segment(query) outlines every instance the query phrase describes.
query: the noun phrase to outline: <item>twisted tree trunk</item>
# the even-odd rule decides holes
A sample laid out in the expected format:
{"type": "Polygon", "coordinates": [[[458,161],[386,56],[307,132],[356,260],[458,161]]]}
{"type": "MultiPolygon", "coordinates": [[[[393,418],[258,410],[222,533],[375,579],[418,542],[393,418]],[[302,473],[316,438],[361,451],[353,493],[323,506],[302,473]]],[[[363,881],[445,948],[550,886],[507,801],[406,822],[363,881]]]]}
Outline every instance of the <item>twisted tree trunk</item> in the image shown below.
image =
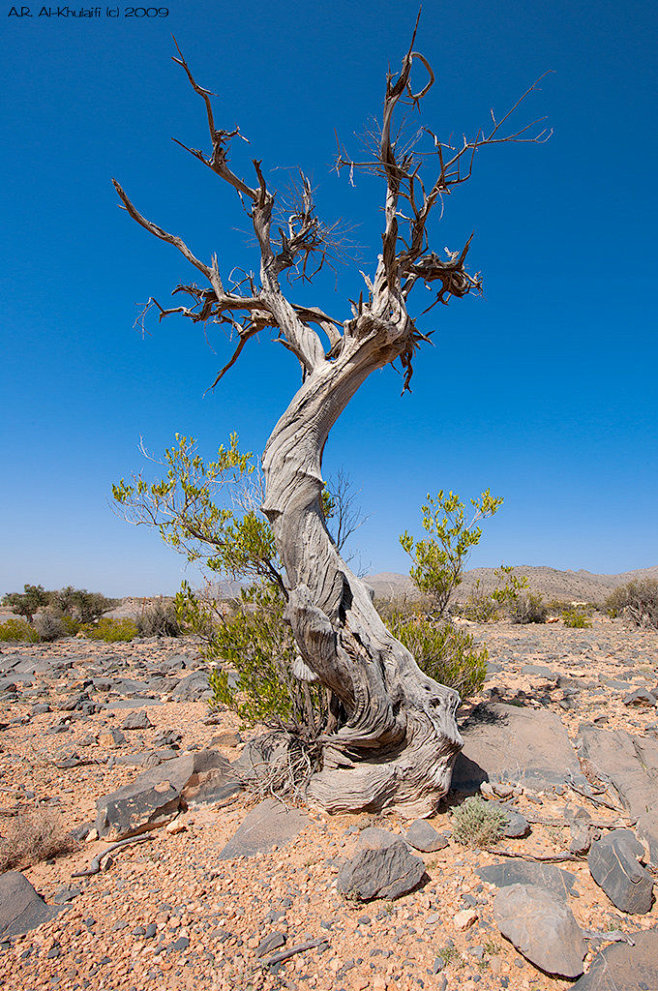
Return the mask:
{"type": "Polygon", "coordinates": [[[453,762],[462,744],[454,717],[460,696],[422,673],[409,651],[387,631],[373,605],[369,591],[342,560],[326,528],[321,506],[321,459],[328,432],[369,373],[396,358],[397,342],[384,339],[380,328],[352,341],[334,363],[326,363],[307,378],[269,438],[263,460],[268,489],[263,509],[272,526],[286,571],[289,594],[287,614],[303,659],[298,672],[329,687],[338,701],[335,731],[323,739],[323,769],[312,778],[308,792],[310,799],[329,811],[377,811],[387,806],[413,816],[429,815],[449,788],[453,762]]]}

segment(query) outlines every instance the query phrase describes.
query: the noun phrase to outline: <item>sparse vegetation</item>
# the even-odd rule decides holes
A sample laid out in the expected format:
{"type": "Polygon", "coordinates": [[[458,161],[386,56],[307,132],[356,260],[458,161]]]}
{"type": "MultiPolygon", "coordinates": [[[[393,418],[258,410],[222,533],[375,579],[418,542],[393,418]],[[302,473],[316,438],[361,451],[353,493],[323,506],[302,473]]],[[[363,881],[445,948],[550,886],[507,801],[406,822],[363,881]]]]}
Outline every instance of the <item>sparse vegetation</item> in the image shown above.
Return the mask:
{"type": "Polygon", "coordinates": [[[504,834],[504,828],[507,817],[505,812],[498,806],[485,801],[477,795],[466,799],[452,814],[453,840],[466,846],[482,848],[496,843],[504,834]]]}
{"type": "Polygon", "coordinates": [[[637,626],[658,629],[658,581],[651,579],[645,579],[630,582],[612,592],[606,601],[606,608],[610,616],[614,618],[619,617],[626,618],[637,626]]]}
{"type": "Polygon", "coordinates": [[[6,835],[0,839],[0,873],[17,868],[25,868],[42,861],[72,852],[78,848],[79,844],[65,828],[60,817],[52,812],[38,810],[30,813],[23,813],[6,821],[6,835]]]}
{"type": "Polygon", "coordinates": [[[395,637],[401,641],[413,655],[422,671],[440,683],[456,689],[463,698],[473,695],[482,688],[486,674],[488,654],[486,647],[477,648],[471,635],[447,622],[438,623],[421,615],[416,615],[410,618],[402,615],[392,615],[387,621],[388,627],[395,637]]]}
{"type": "Polygon", "coordinates": [[[22,642],[37,642],[39,638],[37,633],[29,623],[23,619],[9,619],[0,625],[0,642],[9,642],[13,641],[22,642]]]}
{"type": "Polygon", "coordinates": [[[579,629],[580,628],[591,628],[592,625],[582,607],[572,607],[563,610],[561,616],[565,626],[569,628],[579,629]]]}
{"type": "Polygon", "coordinates": [[[35,585],[25,584],[23,593],[14,592],[8,593],[3,597],[2,604],[18,615],[25,617],[30,624],[32,623],[34,616],[39,608],[49,604],[51,593],[44,590],[43,586],[39,585],[35,585]]]}
{"type": "Polygon", "coordinates": [[[510,618],[512,623],[520,624],[541,623],[545,623],[548,612],[547,608],[540,594],[525,591],[520,594],[510,609],[510,618]]]}
{"type": "Polygon", "coordinates": [[[503,498],[493,498],[488,490],[484,491],[479,499],[471,499],[473,514],[468,523],[465,516],[465,505],[456,493],[440,491],[434,499],[428,494],[426,504],[422,506],[422,525],[429,537],[416,541],[406,532],[400,536],[400,544],[413,560],[409,575],[419,591],[431,599],[433,610],[437,619],[445,615],[452,593],[461,582],[464,564],[470,549],[478,544],[482,535],[482,529],[477,525],[480,520],[493,516],[503,503],[503,498]]]}
{"type": "Polygon", "coordinates": [[[67,635],[66,628],[61,615],[54,611],[50,607],[44,611],[37,614],[34,620],[33,628],[39,639],[45,642],[52,642],[67,635]]]}
{"type": "Polygon", "coordinates": [[[115,619],[108,617],[104,617],[94,624],[87,624],[82,626],[80,632],[86,637],[93,640],[101,640],[110,643],[125,641],[130,641],[138,635],[138,626],[132,619],[115,619]]]}
{"type": "Polygon", "coordinates": [[[162,597],[144,606],[136,621],[139,635],[146,637],[179,637],[182,631],[177,617],[175,603],[162,597]]]}

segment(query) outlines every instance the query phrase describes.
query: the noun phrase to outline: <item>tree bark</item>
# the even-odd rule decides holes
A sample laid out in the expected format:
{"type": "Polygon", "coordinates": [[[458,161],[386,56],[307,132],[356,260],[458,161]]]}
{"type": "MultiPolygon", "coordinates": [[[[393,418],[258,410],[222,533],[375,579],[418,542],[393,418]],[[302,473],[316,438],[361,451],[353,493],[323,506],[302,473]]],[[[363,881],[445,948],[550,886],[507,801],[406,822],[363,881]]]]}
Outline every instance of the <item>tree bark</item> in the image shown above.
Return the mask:
{"type": "Polygon", "coordinates": [[[430,815],[449,788],[453,763],[462,743],[455,720],[459,694],[423,674],[407,649],[388,632],[373,605],[368,588],[342,560],[326,528],[321,506],[323,448],[332,426],[369,373],[395,359],[401,338],[383,335],[380,327],[347,340],[337,360],[324,362],[310,374],[273,430],[262,459],[267,485],[263,510],[272,526],[285,569],[289,594],[287,612],[303,661],[299,671],[329,687],[337,701],[335,730],[323,738],[323,767],[310,781],[308,799],[330,812],[396,810],[410,816],[430,815]]]}

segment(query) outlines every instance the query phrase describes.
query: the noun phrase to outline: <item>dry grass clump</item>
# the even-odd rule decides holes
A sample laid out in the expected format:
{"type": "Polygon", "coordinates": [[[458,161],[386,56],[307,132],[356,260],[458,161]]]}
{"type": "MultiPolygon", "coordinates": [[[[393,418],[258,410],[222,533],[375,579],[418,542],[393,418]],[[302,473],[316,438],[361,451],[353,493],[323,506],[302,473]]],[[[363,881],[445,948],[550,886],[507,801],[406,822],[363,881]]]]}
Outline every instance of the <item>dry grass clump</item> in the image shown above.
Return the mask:
{"type": "Polygon", "coordinates": [[[498,806],[484,801],[477,795],[466,799],[452,814],[453,839],[457,842],[466,846],[478,848],[486,847],[495,843],[503,836],[508,814],[498,806]]]}
{"type": "Polygon", "coordinates": [[[78,841],[65,829],[60,816],[44,810],[20,814],[8,820],[8,824],[4,829],[5,835],[0,840],[0,873],[17,868],[25,868],[38,862],[72,852],[79,847],[78,841]]]}

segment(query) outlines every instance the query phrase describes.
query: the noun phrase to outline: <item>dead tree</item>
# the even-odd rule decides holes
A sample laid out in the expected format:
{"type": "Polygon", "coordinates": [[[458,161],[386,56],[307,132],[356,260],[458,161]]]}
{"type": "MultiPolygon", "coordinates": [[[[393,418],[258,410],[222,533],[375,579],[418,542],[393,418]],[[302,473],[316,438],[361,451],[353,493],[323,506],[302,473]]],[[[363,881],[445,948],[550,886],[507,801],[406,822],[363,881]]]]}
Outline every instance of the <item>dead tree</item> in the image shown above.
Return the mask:
{"type": "Polygon", "coordinates": [[[196,323],[226,324],[238,336],[235,351],[215,379],[213,388],[237,360],[250,338],[271,327],[302,367],[302,384],[271,433],[263,458],[267,494],[262,509],[272,526],[285,573],[288,618],[299,649],[296,676],[321,682],[331,691],[331,722],[322,740],[322,760],[308,787],[308,800],[332,812],[393,808],[411,816],[430,814],[449,788],[453,763],[462,744],[455,717],[459,694],[423,675],[412,655],[385,628],[364,585],[345,564],[329,534],[321,508],[323,450],[332,426],[370,373],[398,361],[403,372],[403,391],[409,389],[415,352],[426,339],[409,312],[415,286],[431,287],[435,304],[481,289],[480,277],[464,268],[471,239],[459,250],[442,258],[429,247],[428,220],[447,194],[470,177],[476,153],[483,147],[503,142],[545,140],[538,121],[512,133],[505,128],[522,99],[498,122],[493,115],[490,128],[455,144],[441,140],[424,126],[410,143],[398,132],[396,116],[405,105],[415,112],[435,81],[428,59],[414,50],[415,32],[398,75],[388,73],[380,131],[370,160],[354,161],[340,148],[336,168],[373,174],[381,178],[385,197],[382,249],[371,277],[364,275],[365,289],[346,320],[338,320],[319,309],[295,304],[280,277],[295,272],[309,280],[324,264],[334,233],[317,218],[309,181],[302,175],[298,201],[280,225],[275,222],[275,195],[268,186],[261,162],[254,159],[255,182],[251,186],[229,165],[229,150],[240,131],[217,128],[210,92],[198,85],[179,48],[176,61],[205,105],[211,140],[211,154],[182,146],[236,191],[253,225],[260,254],[260,275],[224,281],[216,254],[209,265],[195,256],[182,239],[163,230],[140,214],[116,180],[115,187],[128,214],[151,234],[175,246],[203,277],[206,286],[180,285],[173,291],[187,297],[187,304],[165,309],[153,299],[161,318],[178,312],[196,323]],[[415,67],[427,75],[423,86],[414,91],[410,77],[415,67]]]}

